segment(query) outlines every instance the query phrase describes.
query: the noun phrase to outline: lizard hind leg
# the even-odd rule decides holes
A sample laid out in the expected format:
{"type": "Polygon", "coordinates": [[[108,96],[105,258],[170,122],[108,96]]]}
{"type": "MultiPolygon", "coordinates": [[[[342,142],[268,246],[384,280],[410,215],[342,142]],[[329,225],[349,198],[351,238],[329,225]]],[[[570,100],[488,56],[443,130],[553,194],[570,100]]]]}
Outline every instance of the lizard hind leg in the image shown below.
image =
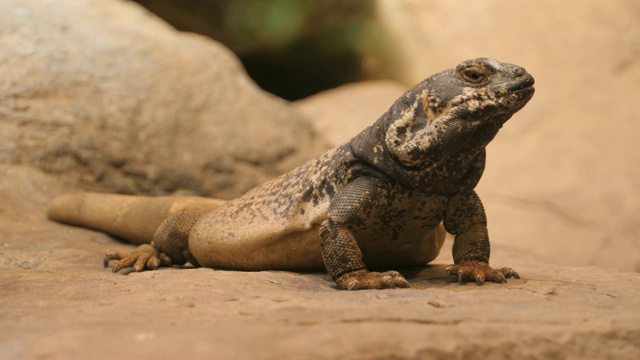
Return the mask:
{"type": "Polygon", "coordinates": [[[202,209],[190,209],[186,210],[182,210],[171,215],[163,221],[154,234],[151,244],[144,244],[135,249],[130,253],[115,251],[106,252],[104,264],[106,268],[111,260],[119,260],[113,268],[113,272],[124,273],[128,273],[132,271],[140,272],[146,270],[155,270],[161,266],[182,265],[188,262],[197,267],[200,265],[191,254],[188,248],[188,241],[189,233],[196,222],[207,210],[202,209]]]}

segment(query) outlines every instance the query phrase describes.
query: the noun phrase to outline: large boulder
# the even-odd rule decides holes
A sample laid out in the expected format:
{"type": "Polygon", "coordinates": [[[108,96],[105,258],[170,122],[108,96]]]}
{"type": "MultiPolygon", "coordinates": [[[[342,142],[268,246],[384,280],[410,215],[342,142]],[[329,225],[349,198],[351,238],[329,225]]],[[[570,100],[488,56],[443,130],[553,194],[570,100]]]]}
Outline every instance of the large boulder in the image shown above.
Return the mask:
{"type": "Polygon", "coordinates": [[[284,101],[260,90],[248,77],[234,55],[218,43],[202,36],[178,32],[138,5],[129,2],[72,0],[61,2],[8,0],[0,2],[0,161],[3,175],[2,198],[13,197],[14,188],[27,186],[36,177],[50,183],[111,192],[155,194],[176,193],[192,193],[226,198],[238,195],[269,178],[285,171],[322,151],[326,146],[317,139],[308,123],[284,101]]]}

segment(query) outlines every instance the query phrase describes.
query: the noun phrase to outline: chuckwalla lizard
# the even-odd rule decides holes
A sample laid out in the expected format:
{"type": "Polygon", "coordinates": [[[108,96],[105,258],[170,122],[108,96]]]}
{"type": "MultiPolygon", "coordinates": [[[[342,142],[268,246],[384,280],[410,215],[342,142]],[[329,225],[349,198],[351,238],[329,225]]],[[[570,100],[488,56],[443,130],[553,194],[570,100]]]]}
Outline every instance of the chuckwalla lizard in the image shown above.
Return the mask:
{"type": "Polygon", "coordinates": [[[406,92],[377,121],[350,140],[291,171],[257,187],[238,198],[228,201],[195,197],[144,197],[110,194],[84,193],[65,195],[55,199],[48,208],[49,219],[97,229],[125,238],[141,245],[130,253],[108,252],[104,261],[118,260],[113,268],[116,272],[129,267],[139,271],[189,262],[195,266],[242,270],[305,270],[325,268],[340,289],[409,288],[409,283],[397,271],[373,272],[366,270],[425,265],[436,257],[444,241],[445,230],[455,236],[453,247],[454,264],[446,269],[447,273],[458,277],[459,282],[474,281],[480,285],[485,281],[506,282],[506,278],[520,276],[510,268],[494,269],[488,265],[490,250],[485,211],[474,189],[484,171],[486,147],[506,121],[532,98],[534,79],[521,67],[488,58],[466,60],[455,67],[429,77],[406,92]]]}

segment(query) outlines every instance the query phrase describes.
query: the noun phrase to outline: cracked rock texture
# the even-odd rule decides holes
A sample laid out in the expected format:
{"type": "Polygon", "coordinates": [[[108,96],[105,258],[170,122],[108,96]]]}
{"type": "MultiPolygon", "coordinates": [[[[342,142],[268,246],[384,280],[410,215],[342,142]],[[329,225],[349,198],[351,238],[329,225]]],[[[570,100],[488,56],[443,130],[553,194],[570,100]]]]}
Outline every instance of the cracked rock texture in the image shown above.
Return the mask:
{"type": "Polygon", "coordinates": [[[633,1],[601,2],[501,1],[473,2],[385,1],[387,21],[405,55],[405,84],[381,83],[351,85],[289,105],[255,89],[228,52],[211,40],[178,33],[131,3],[112,0],[90,1],[0,1],[0,305],[0,359],[172,359],[640,359],[640,276],[638,268],[638,150],[634,140],[638,132],[638,60],[638,6],[633,1]],[[459,285],[446,278],[443,268],[452,261],[450,240],[432,266],[401,270],[411,283],[412,289],[347,292],[335,290],[326,273],[216,271],[209,269],[169,269],[121,276],[101,267],[105,249],[131,249],[104,234],[45,221],[44,206],[54,195],[74,190],[73,186],[111,191],[212,193],[229,197],[307,157],[323,145],[295,108],[312,117],[329,142],[339,142],[374,120],[365,118],[385,110],[397,96],[393,92],[466,58],[486,55],[523,65],[536,76],[538,92],[530,104],[507,125],[489,149],[488,169],[479,189],[488,211],[493,244],[492,265],[516,268],[523,278],[505,284],[459,285]]]}

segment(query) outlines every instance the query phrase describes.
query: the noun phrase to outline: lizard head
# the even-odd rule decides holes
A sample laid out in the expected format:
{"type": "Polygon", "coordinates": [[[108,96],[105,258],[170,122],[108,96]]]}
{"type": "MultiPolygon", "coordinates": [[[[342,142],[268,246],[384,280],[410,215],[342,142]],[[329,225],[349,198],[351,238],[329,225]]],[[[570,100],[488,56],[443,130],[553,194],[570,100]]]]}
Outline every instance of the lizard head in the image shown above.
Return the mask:
{"type": "Polygon", "coordinates": [[[464,117],[473,122],[478,122],[494,120],[506,120],[525,105],[532,98],[534,91],[534,78],[519,66],[500,62],[490,58],[479,58],[462,62],[453,69],[446,70],[427,79],[427,95],[422,99],[423,107],[428,119],[432,121],[437,121],[438,117],[445,114],[456,117],[464,117]]]}
{"type": "Polygon", "coordinates": [[[478,58],[462,62],[454,68],[443,71],[428,78],[407,92],[398,101],[387,125],[385,136],[386,147],[400,162],[409,167],[429,167],[448,158],[459,151],[483,148],[490,142],[504,123],[530,100],[534,93],[534,78],[519,66],[500,62],[490,58],[478,58]]]}

